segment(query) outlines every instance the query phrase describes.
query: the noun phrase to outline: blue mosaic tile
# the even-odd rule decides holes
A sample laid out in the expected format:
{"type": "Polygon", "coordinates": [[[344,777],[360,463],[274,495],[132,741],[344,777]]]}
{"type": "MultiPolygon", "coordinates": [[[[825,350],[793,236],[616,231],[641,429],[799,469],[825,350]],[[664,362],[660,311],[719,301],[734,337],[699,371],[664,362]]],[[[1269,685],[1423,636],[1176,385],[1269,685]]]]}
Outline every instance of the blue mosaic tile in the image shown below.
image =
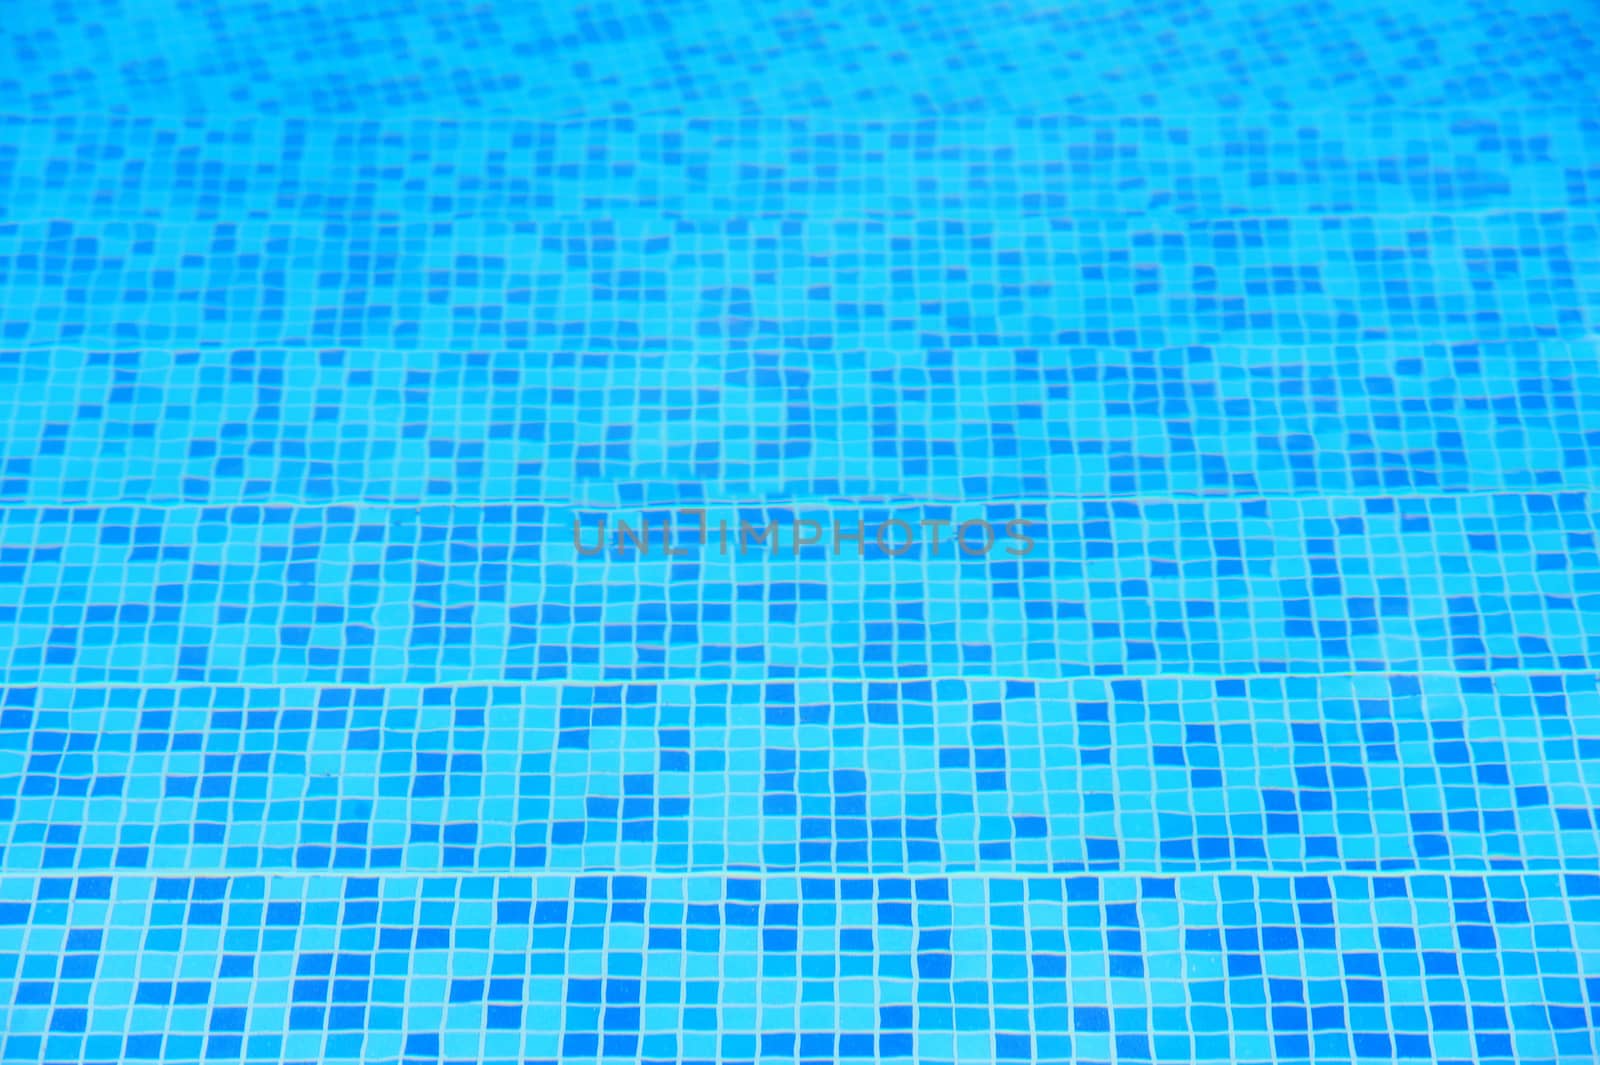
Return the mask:
{"type": "Polygon", "coordinates": [[[930,4],[766,9],[720,4],[699,7],[674,1],[521,7],[451,0],[379,0],[358,10],[308,4],[287,7],[255,0],[98,0],[87,8],[58,0],[25,6],[13,15],[7,68],[0,75],[0,110],[31,114],[106,112],[175,113],[611,115],[637,113],[912,116],[980,113],[1172,113],[1454,106],[1466,101],[1568,102],[1592,98],[1600,65],[1600,37],[1586,7],[1546,0],[1476,0],[1449,6],[1370,3],[1263,5],[1228,0],[1167,0],[1125,6],[1020,6],[997,0],[947,7],[930,4]]]}
{"type": "Polygon", "coordinates": [[[6,1060],[553,1061],[877,1060],[910,1062],[1168,1060],[1234,1062],[1417,1060],[1460,1062],[1571,1061],[1593,1056],[1600,984],[1592,954],[1600,880],[1591,874],[1343,875],[1260,878],[1240,875],[982,878],[528,876],[342,877],[69,876],[0,881],[0,992],[8,995],[6,1060]]]}
{"type": "Polygon", "coordinates": [[[520,679],[711,679],[1138,676],[1600,668],[1600,571],[1594,498],[1585,493],[1030,503],[721,511],[582,511],[536,506],[3,508],[0,526],[0,677],[10,683],[439,683],[520,679]]]}
{"type": "Polygon", "coordinates": [[[1600,121],[1582,111],[1386,112],[1308,117],[1294,112],[1205,115],[954,117],[921,120],[717,119],[652,116],[548,122],[521,120],[337,120],[72,116],[50,119],[0,116],[0,218],[194,221],[298,218],[394,221],[571,217],[650,220],[672,218],[1045,218],[1126,213],[1208,217],[1541,208],[1592,208],[1600,203],[1600,121]]]}
{"type": "Polygon", "coordinates": [[[703,682],[406,687],[42,687],[0,691],[0,867],[6,871],[281,870],[822,871],[893,873],[1257,870],[1600,870],[1600,818],[1591,773],[1600,751],[1600,702],[1594,673],[1500,673],[1196,679],[703,682]]]}
{"type": "Polygon", "coordinates": [[[541,4],[390,0],[344,7],[235,0],[51,0],[7,9],[0,44],[0,1062],[425,1065],[912,1062],[1594,1065],[1600,1050],[1600,333],[1599,24],[1585,5],[1477,0],[1454,6],[1146,0],[1128,6],[541,4]]]}
{"type": "Polygon", "coordinates": [[[1403,340],[1587,339],[1600,291],[1600,226],[1588,210],[1453,215],[1155,221],[1121,218],[1000,223],[745,221],[349,224],[270,222],[199,224],[30,222],[0,224],[0,343],[24,346],[341,345],[384,348],[571,348],[644,352],[970,348],[1057,346],[1140,347],[1218,343],[1291,345],[1403,340]]]}
{"type": "Polygon", "coordinates": [[[951,501],[1093,496],[1361,494],[1594,488],[1600,475],[1600,344],[1527,341],[1456,344],[1377,343],[1307,348],[1196,347],[1149,350],[1078,348],[715,353],[699,355],[269,349],[163,351],[159,350],[0,349],[0,499],[41,504],[70,502],[539,501],[608,506],[907,498],[951,501]]]}

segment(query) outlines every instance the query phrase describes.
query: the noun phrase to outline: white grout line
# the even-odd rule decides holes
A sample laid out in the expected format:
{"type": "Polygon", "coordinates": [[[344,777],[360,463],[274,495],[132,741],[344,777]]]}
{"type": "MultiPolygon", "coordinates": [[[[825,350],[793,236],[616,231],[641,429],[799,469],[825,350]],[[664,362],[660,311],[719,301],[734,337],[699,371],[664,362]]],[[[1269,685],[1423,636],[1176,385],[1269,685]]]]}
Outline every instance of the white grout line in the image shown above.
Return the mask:
{"type": "Polygon", "coordinates": [[[170,220],[161,216],[89,214],[85,217],[34,216],[0,217],[0,228],[68,224],[81,236],[99,227],[140,225],[170,231],[222,227],[271,227],[282,230],[322,230],[331,226],[420,228],[454,224],[514,227],[601,225],[615,228],[614,237],[672,234],[679,224],[708,226],[753,223],[797,223],[813,229],[834,225],[915,226],[957,221],[980,227],[992,219],[995,225],[964,235],[1003,239],[1013,236],[1038,236],[1046,226],[1065,225],[1064,234],[1082,231],[1086,222],[1151,218],[1149,227],[1125,226],[1126,234],[1136,235],[1150,229],[1200,223],[1337,222],[1499,218],[1519,216],[1569,216],[1588,220],[1600,213],[1600,208],[1589,204],[1549,207],[1511,205],[1467,210],[1419,207],[1399,212],[1332,210],[1324,213],[1210,212],[1177,208],[1073,209],[1071,205],[1054,212],[1019,211],[992,207],[969,210],[952,209],[930,217],[911,206],[874,215],[800,211],[676,212],[645,204],[636,209],[649,217],[596,217],[593,211],[547,209],[513,216],[494,213],[436,214],[391,208],[387,210],[329,210],[321,215],[274,218],[270,203],[243,217],[210,217],[170,220]]]}
{"type": "Polygon", "coordinates": [[[1600,478],[1595,483],[1524,487],[1485,487],[1431,491],[1249,494],[1220,492],[1213,494],[1179,495],[1156,494],[958,497],[932,496],[875,496],[742,499],[625,503],[589,502],[533,497],[342,499],[310,500],[301,499],[125,498],[102,500],[85,498],[40,500],[22,498],[0,499],[0,511],[107,509],[210,509],[251,507],[305,510],[358,507],[371,510],[452,509],[537,506],[564,513],[590,511],[690,513],[718,509],[786,510],[825,509],[843,510],[888,507],[996,507],[1053,506],[1093,504],[1188,505],[1344,503],[1378,501],[1435,501],[1455,499],[1551,497],[1600,494],[1600,478]]]}
{"type": "Polygon", "coordinates": [[[1099,880],[1159,878],[1187,878],[1296,879],[1314,877],[1362,879],[1476,875],[1522,878],[1537,876],[1593,875],[1600,866],[1569,868],[1564,866],[1505,869],[1451,865],[1382,870],[1351,870],[1333,867],[1298,870],[1274,869],[1206,869],[1188,870],[1126,869],[1054,871],[1042,870],[878,871],[798,868],[777,870],[736,868],[668,870],[598,867],[568,870],[503,868],[437,868],[362,870],[227,869],[186,867],[139,870],[117,869],[27,870],[0,869],[0,880],[80,879],[89,877],[242,879],[254,877],[305,880],[485,878],[534,880],[633,877],[654,880],[715,879],[935,880],[1054,879],[1078,878],[1099,880]]]}
{"type": "Polygon", "coordinates": [[[726,124],[800,123],[829,130],[851,130],[865,126],[929,125],[941,123],[979,124],[1026,121],[1038,124],[1084,121],[1131,121],[1168,123],[1179,120],[1214,119],[1249,124],[1332,116],[1354,125],[1373,125],[1405,117],[1498,120],[1510,116],[1517,118],[1568,117],[1589,122],[1585,109],[1573,105],[1551,104],[1505,108],[1486,104],[1474,106],[1380,107],[1352,112],[1349,108],[1185,111],[1078,111],[998,110],[981,114],[929,114],[923,112],[862,117],[809,113],[709,114],[664,110],[598,115],[575,113],[543,118],[507,114],[464,117],[458,114],[401,113],[376,117],[336,112],[274,112],[262,114],[126,111],[88,109],[49,113],[0,111],[0,120],[42,124],[95,119],[133,123],[172,122],[194,125],[233,125],[272,122],[338,123],[376,127],[406,124],[446,124],[458,126],[576,126],[663,122],[726,124]]]}
{"type": "MultiPolygon", "coordinates": [[[[1167,673],[1078,675],[1045,677],[1012,674],[842,677],[826,674],[787,676],[697,676],[602,678],[578,677],[561,678],[436,680],[431,682],[403,681],[298,680],[281,682],[140,680],[77,682],[28,681],[0,679],[0,690],[30,689],[44,691],[110,690],[316,690],[399,690],[548,687],[573,687],[582,688],[644,686],[681,688],[710,685],[721,686],[784,684],[934,684],[952,681],[982,683],[1029,683],[1042,686],[1097,682],[1213,682],[1221,680],[1266,681],[1277,679],[1303,680],[1410,677],[1425,678],[1465,678],[1579,676],[1600,676],[1600,669],[1555,667],[1465,671],[1452,669],[1404,669],[1194,674],[1167,673]]],[[[437,709],[522,710],[526,708],[510,703],[467,708],[441,707],[437,709]]],[[[190,709],[264,710],[272,707],[195,707],[190,709]]],[[[34,706],[13,709],[69,709],[34,706]]]]}

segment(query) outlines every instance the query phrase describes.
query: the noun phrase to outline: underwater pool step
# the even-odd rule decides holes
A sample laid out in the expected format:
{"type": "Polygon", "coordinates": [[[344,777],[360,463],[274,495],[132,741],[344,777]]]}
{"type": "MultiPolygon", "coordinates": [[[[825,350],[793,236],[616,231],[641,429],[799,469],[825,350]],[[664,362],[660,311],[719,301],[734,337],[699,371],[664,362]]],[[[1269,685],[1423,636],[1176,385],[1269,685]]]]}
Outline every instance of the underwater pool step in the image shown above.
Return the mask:
{"type": "Polygon", "coordinates": [[[922,117],[950,113],[1271,111],[1294,110],[1359,111],[1396,106],[1451,107],[1465,102],[1564,103],[1592,98],[1600,51],[1585,11],[1561,0],[1483,3],[1444,10],[1359,1],[1332,7],[1266,7],[1227,0],[1179,5],[1017,7],[1001,0],[959,7],[883,6],[854,16],[832,9],[642,6],[603,11],[580,5],[551,5],[515,14],[456,2],[439,8],[391,2],[358,12],[329,8],[290,12],[238,3],[209,7],[117,5],[91,18],[57,19],[50,8],[17,10],[11,60],[0,76],[0,109],[32,114],[92,111],[246,114],[610,115],[661,111],[922,117]]]}
{"type": "Polygon", "coordinates": [[[703,876],[178,876],[86,874],[0,880],[0,947],[30,958],[8,1012],[7,1056],[22,1058],[69,1026],[95,1060],[125,1060],[160,1050],[170,1060],[195,1060],[238,1044],[273,1060],[565,1060],[642,1054],[645,1060],[865,1060],[903,1062],[1117,1060],[1272,1062],[1360,1057],[1569,1062],[1593,1059],[1600,996],[1581,941],[1599,936],[1596,877],[1542,874],[1436,875],[951,877],[703,876]],[[1258,1021],[1235,1032],[1228,1018],[1242,1009],[1258,1021]]]}
{"type": "Polygon", "coordinates": [[[1148,213],[1150,217],[1461,212],[1487,209],[1578,208],[1600,206],[1600,123],[1576,109],[1482,110],[1464,106],[1445,110],[1304,115],[1296,112],[1193,116],[963,116],[902,120],[622,117],[563,122],[484,118],[462,120],[250,117],[0,116],[0,219],[161,220],[331,219],[407,221],[496,219],[508,221],[593,216],[639,221],[662,217],[894,217],[985,220],[1014,217],[1148,213]]]}
{"type": "Polygon", "coordinates": [[[1593,672],[1042,680],[961,678],[930,681],[642,682],[608,684],[33,686],[0,690],[0,874],[367,871],[388,875],[526,871],[563,874],[700,872],[907,875],[1058,873],[1421,873],[1469,877],[1501,872],[1600,872],[1600,812],[1585,781],[1600,747],[1600,677],[1593,672]]]}
{"type": "Polygon", "coordinates": [[[662,511],[626,514],[538,505],[0,507],[0,677],[10,684],[121,681],[440,683],[514,679],[671,680],[865,679],[965,674],[1032,678],[1439,670],[1600,668],[1600,498],[1585,492],[1383,497],[1061,501],[973,506],[866,505],[805,512],[778,506],[706,513],[704,533],[679,516],[668,555],[662,511]]]}
{"type": "Polygon", "coordinates": [[[411,223],[372,226],[330,222],[158,223],[0,223],[0,343],[23,347],[339,346],[439,350],[554,347],[693,355],[707,351],[925,350],[1096,344],[1143,348],[1206,344],[1281,345],[1590,338],[1600,290],[1600,213],[1585,211],[1522,211],[1450,217],[1436,215],[1238,220],[1017,220],[1005,223],[728,221],[717,222],[411,223]]]}
{"type": "Polygon", "coordinates": [[[864,498],[986,502],[1001,498],[1328,495],[1587,489],[1600,485],[1600,342],[1522,341],[1473,344],[1379,342],[1287,348],[1216,346],[1135,350],[1091,346],[987,349],[668,353],[541,351],[426,352],[402,350],[271,348],[167,350],[0,349],[0,501],[47,505],[78,502],[548,502],[590,506],[802,504],[864,498]]]}

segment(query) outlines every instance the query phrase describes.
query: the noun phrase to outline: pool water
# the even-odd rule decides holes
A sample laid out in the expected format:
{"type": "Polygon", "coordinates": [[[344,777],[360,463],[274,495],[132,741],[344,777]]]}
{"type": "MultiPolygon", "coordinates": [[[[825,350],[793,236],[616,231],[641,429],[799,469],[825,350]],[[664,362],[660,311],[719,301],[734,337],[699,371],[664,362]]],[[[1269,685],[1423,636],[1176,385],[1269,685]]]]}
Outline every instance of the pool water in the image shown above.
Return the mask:
{"type": "Polygon", "coordinates": [[[1600,12],[1587,3],[1205,2],[735,5],[664,0],[582,7],[394,0],[314,6],[228,0],[44,0],[6,6],[0,64],[0,1061],[45,1063],[1596,1062],[1600,1046],[1600,12]]]}

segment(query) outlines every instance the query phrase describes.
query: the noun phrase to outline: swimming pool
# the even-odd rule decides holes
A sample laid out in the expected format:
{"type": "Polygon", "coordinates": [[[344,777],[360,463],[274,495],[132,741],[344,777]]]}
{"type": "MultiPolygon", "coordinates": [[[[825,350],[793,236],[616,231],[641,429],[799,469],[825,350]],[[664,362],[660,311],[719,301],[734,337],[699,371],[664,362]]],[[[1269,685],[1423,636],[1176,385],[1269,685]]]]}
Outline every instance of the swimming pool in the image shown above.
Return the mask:
{"type": "Polygon", "coordinates": [[[1600,516],[1600,24],[1584,5],[1153,2],[1125,6],[647,3],[559,7],[386,0],[362,5],[103,0],[11,6],[0,60],[0,1060],[24,1062],[1594,1062],[1600,1047],[1600,516]]]}

